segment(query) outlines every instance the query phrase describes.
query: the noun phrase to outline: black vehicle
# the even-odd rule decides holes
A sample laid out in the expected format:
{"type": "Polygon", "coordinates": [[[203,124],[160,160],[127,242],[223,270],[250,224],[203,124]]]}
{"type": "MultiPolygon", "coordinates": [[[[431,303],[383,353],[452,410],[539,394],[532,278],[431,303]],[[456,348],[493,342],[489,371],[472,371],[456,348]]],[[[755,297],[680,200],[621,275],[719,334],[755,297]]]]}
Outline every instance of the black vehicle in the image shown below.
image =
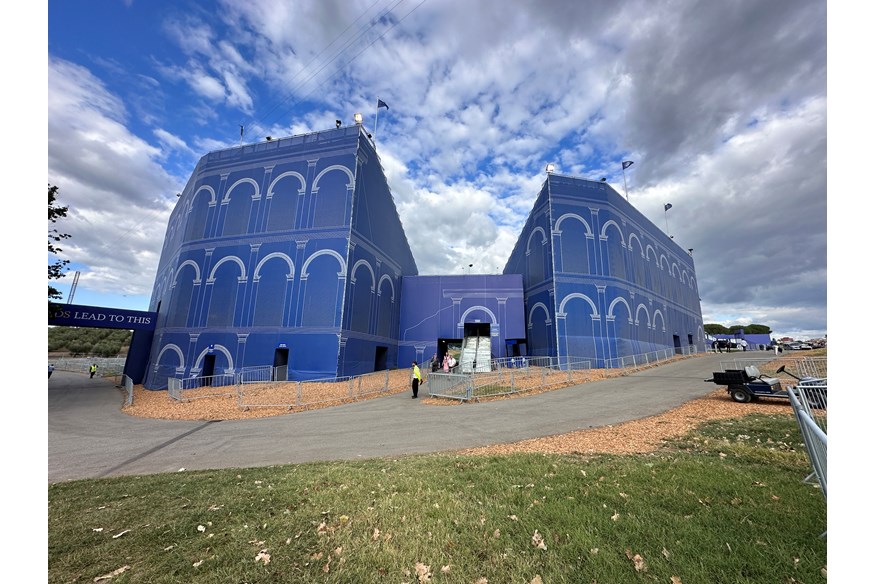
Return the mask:
{"type": "MultiPolygon", "coordinates": [[[[763,398],[773,398],[789,400],[788,389],[783,388],[782,380],[777,377],[769,377],[764,375],[754,366],[747,366],[743,369],[730,369],[720,372],[714,372],[712,378],[703,381],[727,386],[727,392],[734,401],[741,403],[747,403],[763,398]]],[[[799,377],[787,371],[783,365],[776,370],[776,375],[784,373],[796,379],[799,383],[788,388],[796,390],[804,397],[810,406],[821,409],[826,408],[827,399],[826,395],[827,387],[827,378],[799,377]]]]}

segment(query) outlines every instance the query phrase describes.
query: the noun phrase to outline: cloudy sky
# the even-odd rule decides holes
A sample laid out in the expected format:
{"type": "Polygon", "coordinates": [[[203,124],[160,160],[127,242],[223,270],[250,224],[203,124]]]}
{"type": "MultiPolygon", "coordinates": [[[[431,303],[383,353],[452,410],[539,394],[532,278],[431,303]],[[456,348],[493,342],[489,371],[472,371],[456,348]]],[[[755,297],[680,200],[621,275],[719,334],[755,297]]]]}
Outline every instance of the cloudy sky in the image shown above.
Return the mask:
{"type": "Polygon", "coordinates": [[[807,339],[827,334],[827,9],[825,0],[622,0],[617,2],[558,0],[200,0],[48,0],[48,183],[59,187],[59,202],[71,210],[58,227],[73,236],[62,245],[72,271],[57,284],[67,299],[75,270],[81,272],[73,303],[146,310],[169,214],[200,156],[239,143],[242,124],[245,143],[327,129],[361,111],[375,140],[405,227],[421,274],[454,274],[473,263],[472,273],[497,273],[504,266],[544,178],[545,164],[555,162],[559,174],[606,180],[621,194],[625,192],[621,160],[635,161],[626,171],[626,193],[633,204],[684,248],[693,248],[705,323],[766,323],[776,335],[807,339]],[[375,120],[377,97],[389,104],[375,120]]]}

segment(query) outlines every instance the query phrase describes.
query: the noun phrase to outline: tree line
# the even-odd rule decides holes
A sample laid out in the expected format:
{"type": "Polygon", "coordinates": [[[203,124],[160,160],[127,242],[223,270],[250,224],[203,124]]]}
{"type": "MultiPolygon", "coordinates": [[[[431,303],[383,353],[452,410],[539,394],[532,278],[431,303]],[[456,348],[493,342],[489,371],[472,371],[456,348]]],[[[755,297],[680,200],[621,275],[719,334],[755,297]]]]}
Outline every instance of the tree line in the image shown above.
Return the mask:
{"type": "Polygon", "coordinates": [[[129,330],[70,327],[48,327],[48,349],[49,353],[68,352],[72,357],[85,356],[113,357],[125,353],[130,345],[133,332],[129,330]]]}
{"type": "Polygon", "coordinates": [[[722,326],[724,325],[709,323],[711,324],[704,324],[703,328],[706,333],[710,335],[722,334],[723,335],[731,335],[737,333],[741,328],[745,334],[771,334],[772,332],[769,326],[758,324],[722,326]]]}

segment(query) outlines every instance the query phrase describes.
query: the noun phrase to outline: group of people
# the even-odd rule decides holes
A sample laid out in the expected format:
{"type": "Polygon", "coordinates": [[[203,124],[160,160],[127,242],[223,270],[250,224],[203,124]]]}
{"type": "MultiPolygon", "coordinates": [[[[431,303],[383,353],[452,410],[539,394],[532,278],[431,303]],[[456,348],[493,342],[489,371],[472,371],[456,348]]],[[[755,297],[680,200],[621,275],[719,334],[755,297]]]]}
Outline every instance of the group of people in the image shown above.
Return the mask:
{"type": "Polygon", "coordinates": [[[442,369],[444,373],[450,373],[459,362],[449,353],[445,354],[442,360],[439,360],[436,352],[430,361],[431,363],[431,371],[436,372],[442,369]]]}

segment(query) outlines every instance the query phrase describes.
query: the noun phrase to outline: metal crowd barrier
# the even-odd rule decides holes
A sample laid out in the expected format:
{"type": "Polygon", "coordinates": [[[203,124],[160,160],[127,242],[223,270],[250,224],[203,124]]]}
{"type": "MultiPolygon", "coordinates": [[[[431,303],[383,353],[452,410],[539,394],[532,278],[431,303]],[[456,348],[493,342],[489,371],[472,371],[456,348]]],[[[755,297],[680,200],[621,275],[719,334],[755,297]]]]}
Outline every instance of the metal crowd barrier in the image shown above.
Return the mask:
{"type": "Polygon", "coordinates": [[[409,375],[407,371],[393,375],[389,370],[385,370],[359,376],[330,378],[301,381],[271,381],[271,375],[262,373],[263,380],[257,380],[250,376],[240,375],[241,381],[237,388],[237,396],[238,406],[242,408],[263,407],[304,407],[323,403],[340,402],[346,400],[353,400],[364,396],[389,392],[405,388],[409,382],[409,375]]]}
{"type": "Polygon", "coordinates": [[[812,409],[807,396],[807,391],[813,387],[798,388],[789,389],[789,396],[796,419],[800,428],[810,461],[825,499],[827,495],[827,435],[825,430],[821,428],[812,416],[812,409]]]}
{"type": "Polygon", "coordinates": [[[587,373],[591,368],[591,361],[582,359],[572,359],[565,357],[528,357],[526,358],[505,358],[492,360],[489,372],[463,373],[452,373],[434,372],[429,374],[426,388],[430,396],[467,401],[512,394],[540,388],[570,385],[586,381],[587,373]]]}
{"type": "Polygon", "coordinates": [[[631,355],[618,358],[605,359],[605,369],[620,369],[624,368],[637,367],[671,359],[680,355],[684,356],[696,354],[699,352],[695,345],[690,345],[677,348],[669,348],[635,355],[631,355]]]}
{"type": "Polygon", "coordinates": [[[747,366],[755,366],[764,374],[772,374],[782,365],[799,377],[827,378],[827,357],[778,356],[763,358],[738,358],[720,362],[720,366],[725,370],[732,369],[743,369],[747,366]]]}
{"type": "Polygon", "coordinates": [[[121,386],[125,392],[125,397],[124,406],[128,406],[132,405],[133,401],[133,382],[131,378],[126,375],[122,375],[121,386]]]}

